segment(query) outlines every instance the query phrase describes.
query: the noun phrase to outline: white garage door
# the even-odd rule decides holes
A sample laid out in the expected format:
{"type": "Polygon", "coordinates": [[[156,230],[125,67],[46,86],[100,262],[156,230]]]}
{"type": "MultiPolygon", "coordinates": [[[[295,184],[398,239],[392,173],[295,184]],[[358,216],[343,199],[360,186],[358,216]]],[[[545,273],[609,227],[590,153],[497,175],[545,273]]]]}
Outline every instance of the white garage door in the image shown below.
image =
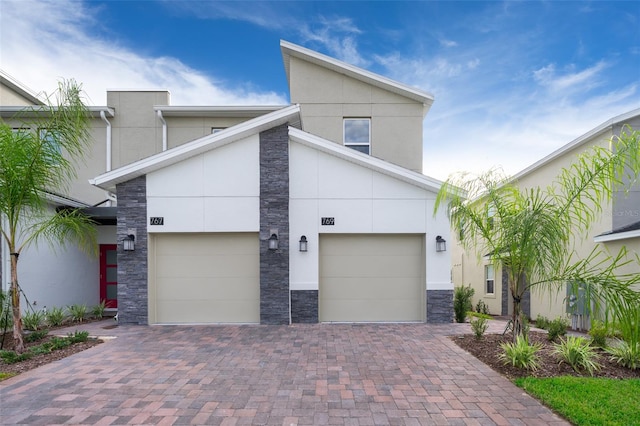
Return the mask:
{"type": "Polygon", "coordinates": [[[224,234],[156,234],[151,236],[149,245],[150,253],[150,323],[258,323],[260,319],[259,292],[259,240],[258,233],[224,234]]]}
{"type": "Polygon", "coordinates": [[[423,235],[334,235],[328,234],[320,236],[320,275],[319,298],[319,319],[323,322],[389,322],[424,321],[425,315],[424,262],[423,235]]]}

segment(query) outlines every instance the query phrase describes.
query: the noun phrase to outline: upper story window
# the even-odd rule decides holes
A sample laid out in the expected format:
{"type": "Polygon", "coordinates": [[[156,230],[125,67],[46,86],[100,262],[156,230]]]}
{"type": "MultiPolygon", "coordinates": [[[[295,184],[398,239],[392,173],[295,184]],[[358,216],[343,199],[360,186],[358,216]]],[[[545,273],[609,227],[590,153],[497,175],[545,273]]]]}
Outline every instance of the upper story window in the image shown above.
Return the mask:
{"type": "Polygon", "coordinates": [[[349,118],[344,120],[344,146],[346,146],[366,154],[370,154],[371,134],[371,120],[368,118],[349,118]]]}
{"type": "Polygon", "coordinates": [[[494,286],[494,266],[491,264],[487,264],[489,265],[485,265],[485,294],[491,294],[491,295],[495,293],[494,286]]]}

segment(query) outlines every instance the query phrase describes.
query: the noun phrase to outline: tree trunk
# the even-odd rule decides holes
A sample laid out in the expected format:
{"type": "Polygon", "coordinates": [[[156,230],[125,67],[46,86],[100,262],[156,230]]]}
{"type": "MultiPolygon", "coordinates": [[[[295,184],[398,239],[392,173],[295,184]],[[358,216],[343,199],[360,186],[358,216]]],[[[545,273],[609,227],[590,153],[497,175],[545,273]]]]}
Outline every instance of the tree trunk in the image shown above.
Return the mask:
{"type": "Polygon", "coordinates": [[[23,330],[20,306],[20,292],[18,282],[17,270],[18,254],[16,253],[10,253],[11,263],[11,285],[10,289],[12,305],[13,323],[13,336],[15,344],[14,349],[16,353],[20,353],[24,352],[23,330]]]}

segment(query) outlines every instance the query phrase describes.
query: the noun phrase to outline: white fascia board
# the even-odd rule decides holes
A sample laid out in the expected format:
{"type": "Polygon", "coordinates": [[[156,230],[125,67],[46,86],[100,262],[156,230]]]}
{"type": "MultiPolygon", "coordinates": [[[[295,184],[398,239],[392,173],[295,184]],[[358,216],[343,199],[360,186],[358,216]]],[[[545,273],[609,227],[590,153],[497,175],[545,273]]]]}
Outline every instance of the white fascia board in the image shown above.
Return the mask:
{"type": "Polygon", "coordinates": [[[70,207],[77,208],[83,208],[90,207],[90,205],[80,201],[49,192],[44,192],[44,198],[49,202],[53,204],[70,207]]]}
{"type": "MultiPolygon", "coordinates": [[[[39,105],[37,106],[0,106],[0,117],[7,118],[27,118],[44,116],[48,116],[52,110],[48,107],[39,105]]],[[[94,118],[99,118],[102,111],[104,111],[108,117],[113,118],[115,114],[113,109],[105,106],[89,106],[88,109],[90,115],[94,118]]],[[[53,108],[54,112],[57,108],[53,108]]]]}
{"type": "Polygon", "coordinates": [[[293,141],[331,155],[359,165],[395,178],[426,190],[437,193],[442,185],[441,181],[382,160],[341,145],[316,136],[293,127],[289,127],[289,137],[293,141]]]}
{"type": "Polygon", "coordinates": [[[623,232],[611,234],[601,235],[594,237],[594,243],[603,243],[621,240],[636,238],[640,238],[640,230],[632,230],[634,231],[623,232]]]}
{"type": "Polygon", "coordinates": [[[300,106],[293,105],[274,112],[249,120],[216,133],[195,140],[163,152],[148,157],[106,173],[89,180],[90,184],[115,193],[116,184],[124,182],[160,169],[252,135],[291,121],[299,121],[300,106]]]}
{"type": "Polygon", "coordinates": [[[604,132],[613,128],[615,125],[624,123],[635,117],[640,116],[640,109],[636,109],[612,118],[570,142],[538,161],[524,169],[512,177],[511,181],[517,180],[522,177],[533,172],[553,160],[563,155],[567,152],[583,144],[604,132]]]}
{"type": "Polygon", "coordinates": [[[255,117],[279,110],[290,105],[261,105],[259,106],[154,106],[154,111],[161,111],[164,117],[168,117],[172,116],[179,117],[244,117],[251,116],[255,117]]]}
{"type": "Polygon", "coordinates": [[[422,103],[427,106],[431,106],[434,101],[434,97],[431,93],[425,92],[382,76],[335,59],[330,57],[281,39],[280,44],[283,57],[287,80],[290,81],[289,57],[294,56],[323,67],[351,77],[356,79],[422,103]]]}

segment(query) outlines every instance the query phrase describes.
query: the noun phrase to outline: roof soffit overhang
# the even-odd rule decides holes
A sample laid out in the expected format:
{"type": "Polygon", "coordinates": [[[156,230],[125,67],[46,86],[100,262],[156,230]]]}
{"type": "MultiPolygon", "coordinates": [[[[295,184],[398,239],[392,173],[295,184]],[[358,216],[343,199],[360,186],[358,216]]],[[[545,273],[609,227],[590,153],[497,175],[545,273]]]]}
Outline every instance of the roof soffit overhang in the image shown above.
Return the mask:
{"type": "Polygon", "coordinates": [[[177,163],[236,141],[286,123],[293,126],[300,125],[300,106],[292,105],[230,127],[214,134],[208,135],[179,146],[148,157],[106,173],[89,180],[90,184],[112,192],[116,191],[116,185],[177,163]]]}
{"type": "Polygon", "coordinates": [[[290,127],[289,132],[290,140],[300,144],[369,169],[394,178],[428,191],[436,193],[439,191],[443,183],[437,179],[415,172],[366,154],[361,153],[355,150],[319,137],[296,128],[290,127]]]}
{"type": "Polygon", "coordinates": [[[239,117],[237,118],[250,117],[255,118],[284,108],[290,105],[275,105],[253,106],[166,106],[154,106],[154,111],[160,111],[164,117],[239,117]]]}
{"type": "Polygon", "coordinates": [[[423,114],[426,114],[434,101],[434,97],[432,94],[398,82],[388,78],[354,66],[330,57],[283,40],[280,41],[287,81],[290,82],[290,58],[295,57],[353,78],[374,86],[394,93],[424,104],[423,114]]]}
{"type": "MultiPolygon", "coordinates": [[[[50,116],[52,110],[54,111],[58,108],[51,108],[44,106],[0,106],[0,117],[4,119],[40,118],[46,118],[50,116]]],[[[100,118],[103,111],[108,118],[113,118],[115,114],[114,109],[106,106],[89,106],[87,108],[91,117],[94,118],[100,118]]]]}

